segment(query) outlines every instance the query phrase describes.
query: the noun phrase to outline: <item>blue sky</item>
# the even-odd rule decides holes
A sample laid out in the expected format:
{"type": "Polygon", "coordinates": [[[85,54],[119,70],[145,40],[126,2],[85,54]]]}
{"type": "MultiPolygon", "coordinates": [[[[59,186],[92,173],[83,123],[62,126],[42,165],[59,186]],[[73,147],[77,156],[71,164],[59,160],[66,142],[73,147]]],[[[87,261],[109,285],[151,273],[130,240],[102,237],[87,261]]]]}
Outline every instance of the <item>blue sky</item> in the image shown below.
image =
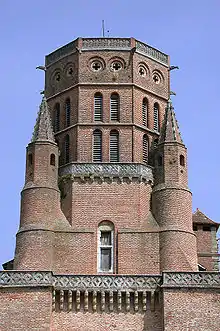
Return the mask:
{"type": "Polygon", "coordinates": [[[219,125],[220,121],[219,102],[219,79],[220,75],[219,64],[220,45],[219,41],[220,21],[220,0],[190,0],[180,1],[168,0],[104,1],[44,0],[33,1],[23,0],[18,1],[8,0],[2,0],[0,10],[0,31],[1,49],[0,58],[1,128],[0,132],[1,148],[0,171],[1,175],[0,208],[1,229],[0,234],[0,265],[13,257],[15,244],[15,236],[19,223],[20,193],[24,182],[25,160],[25,148],[31,137],[41,97],[39,93],[44,87],[43,71],[35,71],[35,67],[44,63],[44,56],[59,47],[78,37],[99,37],[101,33],[101,20],[105,20],[106,30],[109,30],[112,37],[134,37],[170,55],[171,59],[171,64],[180,66],[180,70],[172,72],[171,88],[178,95],[172,99],[184,141],[188,148],[189,186],[193,193],[193,210],[197,207],[215,221],[220,221],[219,208],[220,187],[219,172],[220,155],[219,150],[219,125]]]}

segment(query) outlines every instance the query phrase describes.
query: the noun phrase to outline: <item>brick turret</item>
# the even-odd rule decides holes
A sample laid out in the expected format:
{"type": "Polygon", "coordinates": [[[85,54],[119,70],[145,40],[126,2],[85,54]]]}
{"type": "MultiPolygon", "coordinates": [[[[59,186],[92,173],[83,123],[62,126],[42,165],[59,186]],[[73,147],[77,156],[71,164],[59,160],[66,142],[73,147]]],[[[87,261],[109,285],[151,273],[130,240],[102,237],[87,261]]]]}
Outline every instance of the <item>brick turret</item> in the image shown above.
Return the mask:
{"type": "Polygon", "coordinates": [[[160,267],[161,271],[168,270],[182,271],[187,270],[197,270],[196,241],[192,228],[192,198],[191,193],[188,188],[187,163],[187,151],[180,134],[171,100],[169,100],[166,109],[162,128],[157,149],[155,153],[155,184],[152,195],[152,203],[153,213],[160,227],[160,267]]]}
{"type": "Polygon", "coordinates": [[[31,142],[27,145],[26,164],[26,169],[25,184],[21,194],[21,204],[20,227],[17,236],[15,260],[15,269],[32,269],[51,270],[53,259],[53,239],[54,231],[68,229],[70,226],[60,208],[60,194],[57,183],[58,163],[58,147],[54,139],[50,116],[45,96],[41,104],[31,142]]]}

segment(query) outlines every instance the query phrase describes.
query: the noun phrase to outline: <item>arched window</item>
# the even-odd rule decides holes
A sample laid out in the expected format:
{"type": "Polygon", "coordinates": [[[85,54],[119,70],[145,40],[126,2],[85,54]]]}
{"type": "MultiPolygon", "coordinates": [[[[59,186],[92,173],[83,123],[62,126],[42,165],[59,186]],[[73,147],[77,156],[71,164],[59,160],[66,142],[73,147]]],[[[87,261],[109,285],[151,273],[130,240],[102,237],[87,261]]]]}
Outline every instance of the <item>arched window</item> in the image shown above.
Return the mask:
{"type": "Polygon", "coordinates": [[[144,98],[142,104],[142,121],[144,126],[148,126],[148,102],[146,98],[144,98]]]}
{"type": "Polygon", "coordinates": [[[99,130],[95,130],[93,133],[93,162],[102,162],[102,132],[99,130]]]}
{"type": "Polygon", "coordinates": [[[70,126],[70,114],[71,108],[70,99],[68,98],[65,103],[65,107],[66,121],[66,125],[67,127],[70,126]]]}
{"type": "Polygon", "coordinates": [[[114,130],[110,132],[110,162],[119,162],[119,135],[117,131],[114,130]]]}
{"type": "Polygon", "coordinates": [[[33,164],[33,156],[31,152],[29,155],[28,153],[28,164],[29,166],[33,164]]]}
{"type": "Polygon", "coordinates": [[[114,260],[113,262],[114,254],[113,250],[114,248],[114,226],[111,222],[105,221],[104,221],[100,223],[98,230],[98,271],[101,272],[113,272],[113,270],[114,260]]]}
{"type": "Polygon", "coordinates": [[[54,113],[54,132],[56,132],[60,130],[60,104],[58,103],[55,104],[54,113]]]}
{"type": "Polygon", "coordinates": [[[65,163],[69,163],[70,161],[70,156],[69,152],[70,146],[70,142],[69,135],[67,135],[66,134],[64,143],[65,159],[65,163]]]}
{"type": "Polygon", "coordinates": [[[148,159],[149,145],[148,136],[145,134],[143,137],[143,161],[146,165],[148,163],[148,159]]]}
{"type": "Polygon", "coordinates": [[[55,154],[51,154],[50,157],[50,165],[56,166],[55,165],[55,154]]]}
{"type": "Polygon", "coordinates": [[[159,107],[158,103],[155,103],[154,106],[154,130],[158,132],[159,132],[159,107]]]}
{"type": "Polygon", "coordinates": [[[185,166],[185,157],[182,155],[180,155],[180,164],[181,166],[185,166]]]}
{"type": "Polygon", "coordinates": [[[94,120],[97,121],[102,121],[103,115],[103,99],[102,94],[98,92],[94,96],[94,120]]]}
{"type": "Polygon", "coordinates": [[[158,165],[158,166],[162,166],[163,164],[163,159],[162,155],[158,155],[157,159],[158,165]]]}
{"type": "Polygon", "coordinates": [[[119,95],[117,93],[113,93],[111,96],[110,101],[110,117],[112,121],[119,121],[119,110],[120,112],[119,107],[120,109],[119,95]]]}
{"type": "Polygon", "coordinates": [[[158,143],[158,139],[156,139],[158,138],[154,139],[153,143],[153,147],[154,149],[157,148],[158,143]]]}

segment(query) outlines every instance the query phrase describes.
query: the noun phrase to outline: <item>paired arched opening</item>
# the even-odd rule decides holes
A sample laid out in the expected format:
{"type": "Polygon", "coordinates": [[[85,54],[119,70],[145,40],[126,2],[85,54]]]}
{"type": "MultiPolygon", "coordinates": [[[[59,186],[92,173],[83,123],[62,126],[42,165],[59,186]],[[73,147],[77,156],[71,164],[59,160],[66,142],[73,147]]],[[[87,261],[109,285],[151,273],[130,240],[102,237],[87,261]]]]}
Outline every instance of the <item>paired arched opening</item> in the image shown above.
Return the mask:
{"type": "Polygon", "coordinates": [[[143,161],[146,165],[148,163],[149,149],[149,140],[147,135],[145,134],[143,137],[143,161]]]}
{"type": "Polygon", "coordinates": [[[55,104],[54,113],[54,132],[58,132],[60,129],[60,104],[58,103],[55,104]]]}
{"type": "Polygon", "coordinates": [[[95,93],[94,98],[94,121],[102,121],[103,117],[103,97],[101,93],[100,92],[96,92],[98,93],[95,93]]]}
{"type": "Polygon", "coordinates": [[[67,100],[66,98],[65,107],[65,111],[66,125],[67,127],[70,126],[70,119],[71,105],[69,97],[67,100]]]}
{"type": "Polygon", "coordinates": [[[65,163],[69,163],[70,161],[70,140],[69,135],[67,135],[65,136],[64,145],[64,159],[65,163]]]}
{"type": "Polygon", "coordinates": [[[110,144],[109,148],[110,152],[110,162],[119,162],[119,135],[118,131],[114,130],[113,129],[110,133],[110,144]]]}
{"type": "Polygon", "coordinates": [[[120,104],[119,95],[116,93],[112,93],[110,99],[110,119],[113,121],[119,121],[119,112],[120,104]]]}
{"type": "Polygon", "coordinates": [[[147,98],[144,98],[142,104],[142,124],[147,127],[148,125],[148,102],[147,98]]]}
{"type": "Polygon", "coordinates": [[[102,162],[102,132],[98,129],[93,132],[93,162],[102,162]]]}
{"type": "Polygon", "coordinates": [[[159,132],[159,105],[158,103],[154,103],[154,130],[158,132],[159,132]]]}

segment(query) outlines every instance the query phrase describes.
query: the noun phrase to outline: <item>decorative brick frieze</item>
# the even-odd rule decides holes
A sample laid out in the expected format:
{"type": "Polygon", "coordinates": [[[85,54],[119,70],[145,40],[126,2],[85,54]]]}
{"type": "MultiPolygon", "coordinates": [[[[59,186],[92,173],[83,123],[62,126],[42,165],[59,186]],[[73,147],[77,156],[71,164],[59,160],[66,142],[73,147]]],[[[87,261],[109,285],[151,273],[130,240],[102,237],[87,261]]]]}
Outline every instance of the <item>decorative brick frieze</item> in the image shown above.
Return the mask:
{"type": "Polygon", "coordinates": [[[47,66],[56,61],[62,57],[76,50],[77,40],[75,40],[67,44],[53,52],[46,56],[46,66],[47,66]]]}
{"type": "Polygon", "coordinates": [[[140,291],[147,290],[155,290],[160,285],[161,279],[160,275],[153,276],[149,275],[138,276],[130,275],[83,275],[53,275],[53,286],[58,289],[86,290],[93,290],[100,291],[104,290],[123,291],[132,291],[136,290],[140,291]]]}
{"type": "Polygon", "coordinates": [[[137,52],[141,53],[150,57],[157,60],[158,61],[166,65],[168,65],[168,55],[167,55],[148,45],[138,41],[136,41],[136,48],[137,52]]]}
{"type": "Polygon", "coordinates": [[[14,271],[3,271],[1,272],[0,273],[0,287],[20,287],[20,286],[24,287],[29,286],[27,287],[38,286],[51,286],[53,282],[52,276],[52,272],[42,272],[14,271]]]}
{"type": "Polygon", "coordinates": [[[74,290],[94,290],[99,291],[103,290],[124,291],[131,291],[156,290],[159,285],[160,287],[161,279],[161,275],[136,275],[74,275],[55,275],[51,272],[44,272],[12,271],[2,271],[0,274],[0,287],[9,286],[13,287],[22,286],[52,286],[57,289],[74,290]]]}
{"type": "Polygon", "coordinates": [[[218,272],[170,272],[172,273],[166,272],[168,273],[163,273],[163,283],[162,287],[186,287],[205,288],[220,288],[220,273],[218,272]]]}
{"type": "Polygon", "coordinates": [[[120,50],[130,50],[131,48],[131,39],[129,38],[83,38],[82,41],[82,50],[94,50],[98,49],[98,50],[102,49],[109,50],[107,49],[120,50]]]}
{"type": "Polygon", "coordinates": [[[103,181],[107,179],[112,180],[115,178],[125,182],[129,181],[130,183],[134,179],[148,183],[153,183],[153,178],[152,169],[150,166],[146,166],[141,164],[125,164],[121,163],[117,164],[108,163],[110,164],[96,163],[72,163],[67,165],[60,168],[59,173],[60,177],[71,175],[72,177],[81,178],[82,181],[88,178],[94,180],[103,181]]]}

